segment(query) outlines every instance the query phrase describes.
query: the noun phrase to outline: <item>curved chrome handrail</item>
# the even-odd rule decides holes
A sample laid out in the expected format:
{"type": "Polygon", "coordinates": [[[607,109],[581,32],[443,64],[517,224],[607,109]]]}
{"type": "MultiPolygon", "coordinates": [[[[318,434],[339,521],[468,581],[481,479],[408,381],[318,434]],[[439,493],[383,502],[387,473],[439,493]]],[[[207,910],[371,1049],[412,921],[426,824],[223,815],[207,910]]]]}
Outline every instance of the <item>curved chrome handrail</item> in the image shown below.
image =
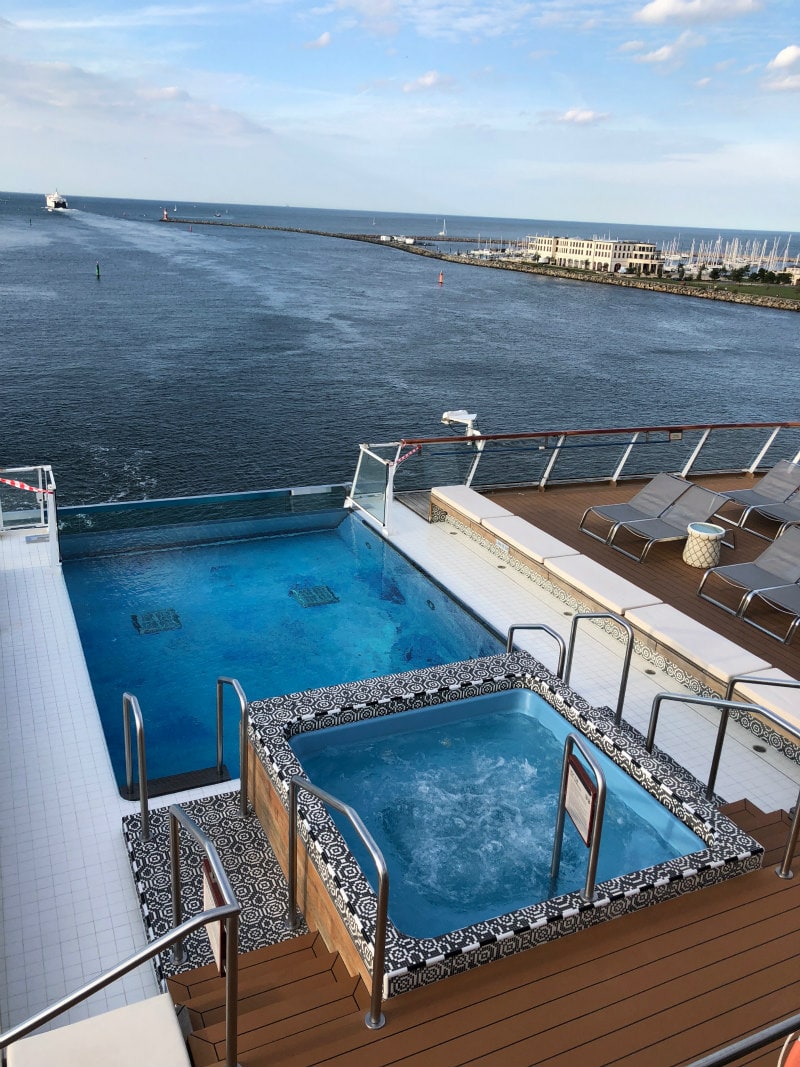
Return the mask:
{"type": "Polygon", "coordinates": [[[355,809],[300,776],[294,776],[289,782],[289,837],[287,882],[288,886],[288,925],[295,930],[297,923],[296,894],[297,841],[297,795],[300,788],[305,790],[347,817],[373,859],[378,875],[378,891],[370,1009],[364,1020],[369,1029],[380,1029],[385,1023],[385,1017],[381,1010],[385,953],[386,931],[388,915],[389,873],[383,855],[355,809]]]}
{"type": "Polygon", "coordinates": [[[248,779],[247,746],[248,702],[242,687],[238,680],[234,678],[221,676],[217,678],[216,689],[217,731],[217,772],[221,781],[222,775],[223,751],[223,687],[228,684],[233,688],[239,700],[240,706],[239,737],[240,777],[240,812],[243,817],[247,815],[247,797],[248,779]]]}
{"type": "Polygon", "coordinates": [[[20,1039],[182,940],[189,934],[213,921],[225,920],[227,929],[226,1022],[226,1067],[237,1067],[237,1044],[236,1027],[238,975],[238,916],[240,909],[213,844],[194,822],[176,804],[170,808],[171,819],[178,819],[197,839],[205,850],[225,898],[225,903],[182,922],[104,974],[85,984],[81,988],[0,1035],[0,1050],[4,1050],[15,1041],[20,1039]]]}
{"type": "MultiPolygon", "coordinates": [[[[759,705],[712,697],[701,697],[684,694],[670,693],[658,693],[653,701],[646,742],[647,751],[652,752],[660,707],[663,702],[668,701],[702,705],[720,709],[722,713],[706,789],[706,795],[709,799],[713,794],[730,711],[735,709],[744,710],[749,713],[765,719],[780,727],[794,737],[800,744],[800,733],[782,717],[759,705]]],[[[800,832],[800,791],[781,864],[775,868],[775,873],[782,878],[792,878],[791,864],[800,832]]]]}

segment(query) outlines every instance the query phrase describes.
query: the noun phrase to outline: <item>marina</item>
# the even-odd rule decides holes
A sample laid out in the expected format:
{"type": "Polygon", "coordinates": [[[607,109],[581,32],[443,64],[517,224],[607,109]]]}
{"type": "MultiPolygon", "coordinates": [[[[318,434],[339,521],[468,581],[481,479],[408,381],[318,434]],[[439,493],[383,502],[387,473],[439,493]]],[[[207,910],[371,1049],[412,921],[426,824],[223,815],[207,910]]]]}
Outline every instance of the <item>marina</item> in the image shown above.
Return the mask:
{"type": "MultiPolygon", "coordinates": [[[[800,454],[797,424],[776,414],[774,380],[790,381],[798,350],[792,318],[773,311],[610,291],[553,278],[529,278],[453,265],[439,287],[439,265],[299,232],[159,227],[159,205],[76,202],[66,223],[28,222],[29,202],[10,201],[14,220],[0,232],[29,270],[5,276],[10,405],[5,454],[51,460],[2,472],[35,488],[0,487],[4,728],[2,1030],[7,1031],[152,945],[175,925],[170,885],[171,803],[211,837],[237,903],[239,1028],[232,1046],[224,991],[203,926],[202,848],[181,822],[181,903],[188,924],[184,962],[168,947],[44,1026],[65,1056],[56,1025],[126,1009],[107,1022],[111,1037],[151,1031],[150,1012],[160,1020],[150,1063],[223,1063],[232,1047],[242,1067],[259,1063],[548,1062],[687,1064],[797,1012],[795,879],[782,878],[799,787],[796,689],[797,668],[794,647],[696,594],[705,570],[684,562],[681,543],[657,543],[641,563],[580,530],[586,508],[626,505],[655,473],[669,472],[715,493],[755,488],[775,462],[800,454]],[[346,707],[381,717],[394,700],[459,701],[476,685],[518,685],[523,676],[588,712],[607,743],[636,736],[643,779],[654,702],[660,693],[681,694],[662,705],[653,742],[659,757],[694,784],[691,806],[734,828],[707,862],[676,877],[636,877],[608,907],[632,906],[608,922],[587,922],[599,908],[575,895],[510,933],[492,920],[456,973],[432,983],[396,960],[392,933],[387,958],[405,990],[387,998],[373,977],[376,943],[367,939],[366,961],[332,939],[335,904],[309,928],[308,798],[300,794],[298,909],[291,928],[286,836],[273,849],[261,823],[288,810],[268,794],[261,738],[274,700],[302,717],[346,707]],[[515,630],[511,654],[478,647],[454,663],[391,666],[276,695],[247,679],[244,704],[253,718],[244,776],[153,796],[145,820],[140,799],[124,799],[109,753],[60,557],[71,536],[99,558],[118,537],[124,552],[191,553],[191,545],[280,531],[327,486],[339,488],[335,510],[418,569],[486,626],[502,650],[510,627],[537,623],[574,646],[567,665],[548,630],[515,630]],[[734,703],[708,800],[720,711],[730,687],[734,703]],[[630,671],[620,690],[628,645],[624,623],[634,627],[630,671]],[[176,498],[186,498],[186,521],[166,520],[176,498]],[[176,1032],[172,999],[193,1004],[176,1032]],[[254,498],[274,486],[270,507],[253,516],[254,498]],[[52,483],[64,542],[49,521],[52,483]],[[31,315],[44,342],[30,345],[31,315]],[[43,396],[59,397],[41,419],[43,396]],[[125,1024],[133,1005],[147,1014],[125,1024]]],[[[169,600],[147,594],[125,608],[132,642],[180,638],[169,600]]],[[[248,220],[328,232],[363,231],[362,217],[253,211],[248,220]]],[[[775,529],[749,524],[719,546],[722,567],[757,560],[775,529]]],[[[298,614],[325,618],[339,592],[323,573],[286,587],[305,590],[298,614]]],[[[242,707],[226,683],[222,703],[228,756],[234,751],[242,707]]],[[[201,762],[213,764],[214,684],[193,711],[210,735],[201,762]]],[[[774,1064],[780,1039],[774,1034],[743,1062],[774,1064]]],[[[486,232],[486,223],[447,215],[447,234],[486,232]]],[[[125,673],[117,688],[120,747],[123,693],[136,696],[136,677],[125,673]]],[[[418,221],[396,218],[380,230],[428,233],[418,221]]],[[[142,701],[149,771],[158,744],[142,701]]],[[[269,634],[269,616],[251,605],[247,621],[269,634]]],[[[377,914],[365,894],[361,934],[377,914]]],[[[11,1045],[18,1065],[37,1044],[11,1045]]],[[[435,970],[454,944],[425,956],[435,970]]],[[[211,680],[230,675],[213,654],[211,680]]]]}

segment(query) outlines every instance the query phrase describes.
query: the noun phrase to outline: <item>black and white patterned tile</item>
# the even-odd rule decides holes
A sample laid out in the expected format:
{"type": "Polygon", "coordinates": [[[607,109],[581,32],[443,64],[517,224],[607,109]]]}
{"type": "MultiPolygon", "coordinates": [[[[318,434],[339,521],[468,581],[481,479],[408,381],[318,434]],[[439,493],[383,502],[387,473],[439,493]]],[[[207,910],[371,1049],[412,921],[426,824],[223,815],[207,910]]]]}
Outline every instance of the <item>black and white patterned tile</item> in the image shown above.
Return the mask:
{"type": "MultiPolygon", "coordinates": [[[[241,909],[239,920],[239,947],[241,952],[286,940],[306,931],[304,923],[294,932],[286,926],[287,888],[282,871],[257,818],[252,812],[242,818],[237,791],[182,803],[181,807],[214,844],[241,909]]],[[[167,807],[150,811],[150,841],[141,841],[141,814],[124,816],[123,833],[139,898],[148,940],[152,941],[173,927],[170,870],[169,812],[167,807]]],[[[181,906],[184,919],[202,912],[201,847],[192,835],[179,829],[181,864],[181,906]]],[[[169,951],[155,960],[156,973],[160,981],[172,975],[212,962],[212,955],[205,929],[190,934],[185,943],[186,959],[179,965],[169,951]]]]}
{"type": "MultiPolygon", "coordinates": [[[[600,884],[591,902],[573,892],[436,938],[412,939],[388,924],[384,993],[392,995],[614,917],[761,866],[762,847],[727,819],[704,794],[704,787],[676,762],[660,752],[647,753],[643,737],[627,723],[616,725],[610,708],[594,708],[527,653],[487,657],[252,703],[250,738],[280,799],[286,806],[290,779],[304,773],[288,742],[295,734],[513,688],[528,688],[542,695],[574,728],[588,738],[701,837],[706,847],[691,855],[600,884]]],[[[297,828],[346,928],[368,966],[372,965],[377,908],[375,895],[322,802],[305,793],[297,828]]]]}

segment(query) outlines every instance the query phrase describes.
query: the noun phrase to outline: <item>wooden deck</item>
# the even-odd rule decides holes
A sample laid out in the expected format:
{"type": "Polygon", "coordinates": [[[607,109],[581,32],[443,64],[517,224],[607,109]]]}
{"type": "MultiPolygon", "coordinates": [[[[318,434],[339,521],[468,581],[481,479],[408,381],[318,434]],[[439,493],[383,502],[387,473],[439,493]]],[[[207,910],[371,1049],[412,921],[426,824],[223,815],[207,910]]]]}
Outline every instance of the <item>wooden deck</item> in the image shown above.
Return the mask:
{"type": "MultiPolygon", "coordinates": [[[[745,800],[728,806],[726,813],[766,847],[763,869],[625,916],[384,1002],[386,1026],[373,1032],[363,1025],[369,995],[315,934],[262,951],[258,960],[248,961],[241,985],[239,1062],[245,1067],[430,1067],[646,1067],[679,1067],[800,1011],[800,859],[793,861],[794,879],[782,880],[775,873],[790,830],[786,813],[764,814],[745,800]]],[[[578,531],[578,521],[588,505],[628,500],[638,486],[630,483],[616,487],[599,484],[539,490],[498,490],[488,494],[500,504],[788,673],[797,676],[797,651],[697,597],[701,572],[682,563],[680,545],[658,545],[641,565],[578,531]]],[[[220,981],[205,971],[169,982],[176,1002],[189,1002],[196,1031],[189,1041],[196,1066],[221,1062],[224,1052],[220,981]]],[[[737,532],[735,550],[723,548],[722,563],[752,560],[768,542],[737,532]]],[[[775,1067],[779,1042],[738,1061],[741,1066],[775,1067]]],[[[711,488],[729,488],[753,482],[729,476],[703,480],[711,488]]]]}
{"type": "MultiPolygon", "coordinates": [[[[555,486],[542,492],[535,489],[509,489],[486,493],[491,499],[645,590],[794,677],[800,665],[800,637],[789,646],[697,596],[697,590],[704,571],[682,563],[682,544],[672,542],[654,546],[644,562],[640,564],[580,531],[578,525],[585,509],[593,505],[623,502],[631,498],[642,483],[626,483],[617,486],[596,483],[571,486],[555,486]]],[[[735,550],[722,546],[720,564],[751,561],[765,549],[769,542],[748,532],[735,531],[735,550]]],[[[735,474],[698,479],[698,483],[715,490],[752,487],[753,479],[735,474]]],[[[773,533],[776,526],[764,524],[763,531],[773,533]]]]}
{"type": "MultiPolygon", "coordinates": [[[[274,976],[259,990],[244,976],[239,1060],[243,1067],[379,1067],[391,1065],[406,1067],[531,1067],[536,1064],[561,1067],[677,1067],[796,1013],[800,1004],[800,878],[782,880],[773,872],[786,840],[789,819],[783,814],[764,815],[745,802],[730,806],[727,813],[761,841],[768,851],[763,869],[649,908],[385,1002],[386,1026],[377,1032],[365,1028],[366,990],[356,988],[313,935],[297,941],[298,963],[292,963],[291,943],[275,946],[273,959],[262,949],[262,960],[274,976]],[[275,991],[276,974],[289,981],[288,994],[275,991]]],[[[218,979],[210,979],[207,970],[169,982],[176,1001],[194,1000],[195,1025],[210,1027],[191,1038],[196,1065],[218,1063],[223,1053],[218,979]]],[[[741,1060],[740,1064],[775,1067],[777,1044],[741,1060]]]]}

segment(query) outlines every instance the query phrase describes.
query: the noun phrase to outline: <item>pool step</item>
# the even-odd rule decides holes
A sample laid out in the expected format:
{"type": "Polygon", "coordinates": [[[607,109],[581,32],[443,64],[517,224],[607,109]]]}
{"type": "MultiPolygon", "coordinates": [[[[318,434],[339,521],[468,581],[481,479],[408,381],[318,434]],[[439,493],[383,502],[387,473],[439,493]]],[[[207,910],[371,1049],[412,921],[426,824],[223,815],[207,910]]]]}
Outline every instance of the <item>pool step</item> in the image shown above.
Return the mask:
{"type": "MultiPolygon", "coordinates": [[[[238,1020],[239,1056],[248,1055],[248,1061],[263,1048],[265,1056],[272,1043],[353,1012],[366,1011],[368,998],[360,979],[351,977],[338,954],[328,952],[320,936],[312,933],[240,956],[238,1020]]],[[[168,979],[169,990],[174,1001],[188,1008],[192,1031],[189,1037],[189,1048],[195,1067],[215,1064],[225,1057],[225,1036],[224,980],[219,978],[212,965],[168,979]]]]}

